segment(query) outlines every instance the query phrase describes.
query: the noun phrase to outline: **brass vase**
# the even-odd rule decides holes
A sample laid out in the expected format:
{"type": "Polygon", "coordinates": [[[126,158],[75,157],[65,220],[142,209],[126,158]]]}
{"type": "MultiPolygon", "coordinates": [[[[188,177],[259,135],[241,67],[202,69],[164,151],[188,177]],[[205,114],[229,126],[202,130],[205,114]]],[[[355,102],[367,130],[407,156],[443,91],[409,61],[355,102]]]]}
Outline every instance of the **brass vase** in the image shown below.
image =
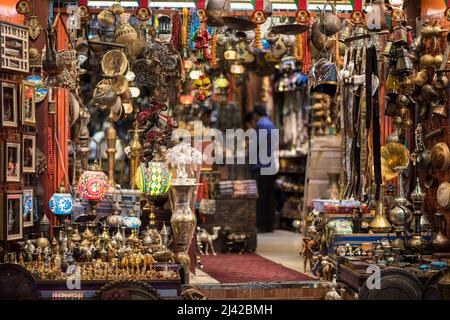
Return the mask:
{"type": "Polygon", "coordinates": [[[395,169],[398,173],[398,194],[394,201],[395,205],[389,212],[389,219],[392,224],[396,230],[408,230],[412,220],[412,213],[410,209],[406,205],[408,201],[407,200],[404,194],[403,179],[403,171],[407,168],[403,167],[396,167],[395,169]]]}
{"type": "Polygon", "coordinates": [[[415,231],[413,236],[408,243],[410,250],[420,258],[427,246],[427,241],[423,238],[421,234],[420,221],[423,214],[423,204],[426,194],[421,190],[419,178],[418,177],[414,191],[411,194],[411,198],[413,203],[414,211],[414,217],[415,225],[414,223],[415,228],[414,229],[415,231]]]}
{"type": "Polygon", "coordinates": [[[380,189],[380,197],[376,205],[376,210],[374,219],[372,221],[369,226],[374,233],[384,233],[389,232],[392,228],[391,224],[390,223],[385,214],[385,209],[384,196],[385,188],[383,184],[380,189]]]}
{"type": "Polygon", "coordinates": [[[450,252],[450,239],[445,235],[446,227],[446,222],[442,213],[438,212],[435,215],[436,222],[435,226],[437,229],[437,231],[432,241],[433,247],[433,251],[437,253],[445,253],[450,252]]]}
{"type": "Polygon", "coordinates": [[[170,220],[173,233],[173,237],[176,248],[178,261],[187,267],[189,264],[189,259],[188,252],[196,227],[196,217],[194,212],[192,211],[191,204],[194,198],[196,188],[196,184],[189,184],[183,185],[179,184],[174,186],[173,184],[169,194],[172,210],[172,215],[170,220]]]}

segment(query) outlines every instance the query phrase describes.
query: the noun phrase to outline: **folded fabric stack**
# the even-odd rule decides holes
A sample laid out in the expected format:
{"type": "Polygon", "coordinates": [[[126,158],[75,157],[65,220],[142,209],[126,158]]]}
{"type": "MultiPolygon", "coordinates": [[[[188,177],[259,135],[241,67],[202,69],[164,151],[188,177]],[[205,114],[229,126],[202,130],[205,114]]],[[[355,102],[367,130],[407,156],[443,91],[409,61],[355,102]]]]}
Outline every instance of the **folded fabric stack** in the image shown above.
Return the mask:
{"type": "Polygon", "coordinates": [[[233,182],[231,181],[220,181],[219,184],[219,193],[224,196],[229,196],[233,195],[233,182]]]}
{"type": "Polygon", "coordinates": [[[238,196],[243,195],[256,195],[258,191],[257,190],[256,180],[239,180],[237,181],[233,181],[234,195],[238,196]]]}

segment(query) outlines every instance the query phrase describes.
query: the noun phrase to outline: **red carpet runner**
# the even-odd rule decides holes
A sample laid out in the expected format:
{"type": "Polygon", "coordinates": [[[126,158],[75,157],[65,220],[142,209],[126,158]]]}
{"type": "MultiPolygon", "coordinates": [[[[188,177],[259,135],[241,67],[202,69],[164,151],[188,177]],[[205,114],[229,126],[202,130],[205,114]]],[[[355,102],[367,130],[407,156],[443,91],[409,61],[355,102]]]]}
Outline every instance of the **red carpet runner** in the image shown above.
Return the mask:
{"type": "Polygon", "coordinates": [[[293,281],[305,281],[314,279],[307,275],[300,273],[253,253],[244,254],[240,255],[236,254],[228,254],[224,254],[201,256],[201,262],[204,267],[202,270],[221,283],[235,283],[258,282],[293,281]]]}

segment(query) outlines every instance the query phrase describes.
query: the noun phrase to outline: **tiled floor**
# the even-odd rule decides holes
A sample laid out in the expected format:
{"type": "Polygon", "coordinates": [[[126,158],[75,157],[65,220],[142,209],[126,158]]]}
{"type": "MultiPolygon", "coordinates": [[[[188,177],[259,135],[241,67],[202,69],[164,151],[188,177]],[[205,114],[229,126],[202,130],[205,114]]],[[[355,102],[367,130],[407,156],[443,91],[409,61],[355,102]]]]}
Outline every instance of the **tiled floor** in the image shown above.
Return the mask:
{"type": "MultiPolygon", "coordinates": [[[[266,258],[274,262],[279,263],[286,267],[299,272],[303,272],[303,265],[301,256],[299,254],[301,246],[301,238],[300,234],[282,230],[276,230],[275,232],[271,233],[258,234],[257,253],[266,258]]],[[[218,282],[199,269],[197,269],[195,276],[191,274],[190,283],[195,284],[206,283],[210,284],[218,282]]]]}

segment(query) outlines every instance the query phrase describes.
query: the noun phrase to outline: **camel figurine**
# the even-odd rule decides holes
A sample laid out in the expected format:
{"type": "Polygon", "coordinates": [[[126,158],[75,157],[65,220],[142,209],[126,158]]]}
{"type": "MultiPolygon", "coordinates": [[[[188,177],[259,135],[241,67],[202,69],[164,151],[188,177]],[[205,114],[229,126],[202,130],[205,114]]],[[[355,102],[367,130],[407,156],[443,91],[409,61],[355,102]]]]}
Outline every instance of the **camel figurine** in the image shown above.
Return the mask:
{"type": "Polygon", "coordinates": [[[209,249],[211,249],[212,254],[216,256],[216,253],[214,249],[213,241],[217,239],[219,235],[219,232],[221,228],[220,226],[215,226],[217,227],[213,227],[213,233],[212,235],[204,229],[200,229],[199,232],[199,239],[202,244],[204,244],[204,250],[203,254],[208,255],[209,253],[209,249]]]}
{"type": "Polygon", "coordinates": [[[314,253],[314,249],[313,249],[316,245],[316,241],[309,237],[303,237],[303,245],[300,254],[303,258],[303,272],[306,273],[307,271],[307,265],[309,264],[311,270],[312,268],[312,260],[314,253]]]}

